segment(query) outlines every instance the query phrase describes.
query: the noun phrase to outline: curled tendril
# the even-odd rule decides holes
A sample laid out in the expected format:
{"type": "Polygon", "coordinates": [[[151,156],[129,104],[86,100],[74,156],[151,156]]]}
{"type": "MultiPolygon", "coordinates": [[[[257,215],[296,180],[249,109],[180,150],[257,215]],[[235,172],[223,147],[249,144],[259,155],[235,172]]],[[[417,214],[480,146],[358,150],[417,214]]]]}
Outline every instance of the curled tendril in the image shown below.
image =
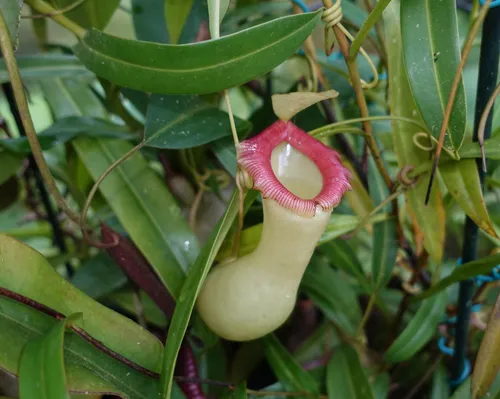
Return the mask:
{"type": "MultiPolygon", "coordinates": [[[[330,44],[328,32],[335,27],[338,27],[352,42],[354,38],[349,32],[341,23],[343,16],[341,4],[341,0],[337,0],[334,4],[323,12],[322,20],[326,24],[324,33],[325,37],[325,53],[329,56],[332,52],[335,44],[330,44]]],[[[376,87],[379,81],[379,75],[375,65],[365,50],[361,47],[359,50],[368,63],[372,71],[374,77],[372,81],[368,83],[362,79],[360,80],[363,88],[366,89],[372,89],[376,87]]]]}
{"type": "Polygon", "coordinates": [[[415,168],[415,167],[411,165],[407,165],[402,168],[399,171],[397,175],[397,179],[399,183],[401,186],[409,188],[414,186],[418,180],[418,177],[410,177],[409,175],[415,168]]]}
{"type": "MultiPolygon", "coordinates": [[[[431,135],[425,132],[418,132],[413,135],[412,139],[415,146],[424,151],[429,152],[434,151],[438,143],[438,141],[431,135]],[[426,138],[427,143],[423,143],[421,140],[426,138]]],[[[454,160],[459,160],[458,154],[454,152],[443,146],[443,150],[454,160]]]]}

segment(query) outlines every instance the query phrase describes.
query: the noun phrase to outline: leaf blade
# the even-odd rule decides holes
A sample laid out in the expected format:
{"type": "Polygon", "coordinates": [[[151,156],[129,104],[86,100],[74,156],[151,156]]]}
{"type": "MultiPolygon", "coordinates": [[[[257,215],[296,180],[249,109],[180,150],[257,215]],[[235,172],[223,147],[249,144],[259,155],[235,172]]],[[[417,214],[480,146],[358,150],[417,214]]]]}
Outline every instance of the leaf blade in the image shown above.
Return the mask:
{"type": "MultiPolygon", "coordinates": [[[[394,38],[387,41],[387,49],[389,60],[389,79],[392,115],[405,118],[415,119],[413,111],[417,108],[412,97],[404,62],[401,42],[400,21],[398,7],[392,1],[384,12],[385,31],[386,37],[394,38]]],[[[427,181],[420,179],[406,194],[408,205],[416,220],[419,228],[422,232],[424,237],[424,246],[434,261],[438,263],[442,260],[445,235],[445,215],[441,195],[437,187],[433,189],[427,206],[423,205],[427,187],[427,181]]],[[[419,127],[404,122],[392,120],[394,149],[398,158],[398,166],[402,168],[409,165],[420,165],[428,160],[428,153],[416,147],[413,142],[412,136],[420,131],[419,127]]]]}
{"type": "MultiPolygon", "coordinates": [[[[215,106],[205,101],[198,96],[183,96],[151,95],[149,102],[146,118],[145,139],[147,146],[165,149],[179,149],[193,147],[209,143],[231,134],[231,129],[227,113],[220,110],[215,106]]],[[[235,118],[236,130],[242,134],[249,131],[251,127],[250,123],[239,118],[235,118]]]]}
{"type": "Polygon", "coordinates": [[[58,322],[51,330],[41,337],[28,343],[24,349],[23,354],[21,358],[19,376],[20,381],[19,385],[20,395],[26,399],[36,399],[40,398],[51,399],[69,399],[69,395],[66,387],[66,376],[63,355],[63,344],[65,331],[68,325],[77,318],[81,317],[81,314],[73,314],[58,322]]]}
{"type": "Polygon", "coordinates": [[[310,34],[320,18],[320,12],[285,17],[217,40],[178,46],[135,41],[117,38],[95,30],[89,31],[81,42],[74,49],[76,55],[86,67],[98,75],[120,86],[132,89],[162,94],[205,94],[219,91],[242,84],[269,71],[290,56],[310,34]],[[270,34],[273,41],[269,41],[270,34]]]}
{"type": "MultiPolygon", "coordinates": [[[[444,114],[455,73],[460,62],[460,54],[455,0],[437,1],[427,0],[419,2],[408,0],[401,0],[401,28],[403,43],[403,49],[410,85],[416,103],[424,121],[433,136],[438,139],[443,121],[444,114]],[[425,85],[420,84],[425,81],[425,85]]],[[[466,103],[463,82],[458,87],[456,98],[449,121],[445,143],[447,147],[457,151],[461,146],[465,136],[466,122],[466,103]]]]}
{"type": "Polygon", "coordinates": [[[402,362],[410,358],[416,353],[430,340],[436,329],[444,313],[446,305],[447,297],[445,293],[441,294],[422,303],[416,314],[402,332],[390,346],[383,357],[390,363],[402,362]]]}
{"type": "MultiPolygon", "coordinates": [[[[190,268],[178,299],[168,332],[166,343],[160,384],[164,397],[170,397],[173,382],[173,378],[177,357],[192,313],[194,308],[196,299],[200,289],[207,274],[224,239],[232,225],[238,211],[238,194],[236,190],[227,208],[225,213],[213,231],[211,236],[203,248],[194,265],[190,268]]],[[[256,197],[258,192],[252,191],[247,194],[245,201],[246,208],[250,205],[256,197]]]]}
{"type": "Polygon", "coordinates": [[[350,345],[343,345],[336,349],[327,366],[327,390],[329,399],[334,399],[339,397],[346,398],[359,398],[374,399],[372,388],[361,364],[357,353],[350,345]]]}

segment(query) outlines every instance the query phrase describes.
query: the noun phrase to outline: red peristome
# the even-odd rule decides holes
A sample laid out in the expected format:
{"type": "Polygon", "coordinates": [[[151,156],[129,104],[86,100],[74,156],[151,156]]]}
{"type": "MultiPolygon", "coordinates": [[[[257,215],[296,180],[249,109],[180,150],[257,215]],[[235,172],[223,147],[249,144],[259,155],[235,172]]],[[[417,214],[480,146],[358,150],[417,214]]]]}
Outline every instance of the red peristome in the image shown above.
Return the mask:
{"type": "Polygon", "coordinates": [[[261,191],[263,197],[272,199],[282,206],[298,214],[311,217],[315,215],[316,207],[320,206],[324,211],[333,208],[339,204],[344,193],[352,188],[349,183],[350,173],[341,163],[338,153],[305,132],[292,123],[279,120],[256,136],[240,143],[238,150],[238,164],[252,177],[254,184],[254,189],[261,191]],[[281,184],[273,172],[271,164],[271,153],[281,142],[287,142],[315,163],[323,177],[323,186],[321,192],[312,199],[306,200],[298,197],[292,193],[281,184]]]}

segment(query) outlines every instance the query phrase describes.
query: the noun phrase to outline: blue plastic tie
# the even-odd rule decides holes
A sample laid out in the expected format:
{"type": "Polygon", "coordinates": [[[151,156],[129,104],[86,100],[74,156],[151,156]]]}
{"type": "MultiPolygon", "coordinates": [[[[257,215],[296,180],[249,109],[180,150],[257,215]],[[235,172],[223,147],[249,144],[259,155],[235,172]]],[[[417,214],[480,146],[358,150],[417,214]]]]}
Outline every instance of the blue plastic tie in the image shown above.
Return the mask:
{"type": "Polygon", "coordinates": [[[441,336],[438,341],[438,347],[441,352],[447,355],[452,356],[454,355],[454,348],[452,348],[446,345],[446,338],[445,336],[441,336]]]}
{"type": "MultiPolygon", "coordinates": [[[[470,279],[475,282],[475,284],[479,287],[484,284],[500,280],[500,265],[497,265],[497,266],[493,268],[491,272],[487,275],[478,275],[470,279]]],[[[461,266],[462,262],[461,258],[457,258],[457,266],[461,266]]]]}
{"type": "MultiPolygon", "coordinates": [[[[308,13],[309,11],[309,9],[307,5],[301,0],[292,0],[292,4],[293,3],[299,6],[304,13],[308,13]]],[[[497,1],[499,0],[494,0],[497,1]]]]}
{"type": "MultiPolygon", "coordinates": [[[[490,4],[490,8],[491,8],[495,7],[500,6],[500,0],[493,0],[490,4]]],[[[483,5],[485,4],[486,0],[480,0],[480,4],[483,5]]]]}
{"type": "Polygon", "coordinates": [[[471,365],[469,360],[465,358],[464,363],[464,365],[462,373],[457,379],[449,381],[450,386],[454,387],[458,387],[460,385],[467,379],[471,372],[471,365]]]}

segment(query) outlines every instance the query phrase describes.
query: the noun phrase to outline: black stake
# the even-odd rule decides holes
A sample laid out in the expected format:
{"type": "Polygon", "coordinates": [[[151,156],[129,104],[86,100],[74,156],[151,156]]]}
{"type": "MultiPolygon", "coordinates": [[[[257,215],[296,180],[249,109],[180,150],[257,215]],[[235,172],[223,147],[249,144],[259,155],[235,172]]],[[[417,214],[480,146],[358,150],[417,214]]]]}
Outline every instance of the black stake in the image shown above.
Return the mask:
{"type": "MultiPolygon", "coordinates": [[[[496,86],[500,53],[500,7],[493,7],[488,12],[483,25],[478,81],[473,141],[478,141],[477,132],[480,119],[486,105],[496,86]]],[[[452,368],[452,381],[459,381],[465,365],[467,349],[468,335],[474,285],[473,280],[467,280],[460,283],[459,290],[457,320],[455,334],[455,347],[454,360],[452,368]]],[[[464,237],[462,255],[462,262],[465,263],[476,259],[478,246],[478,226],[467,216],[464,228],[464,237]]],[[[484,139],[490,138],[493,113],[490,113],[484,132],[484,139]]],[[[477,158],[476,163],[482,188],[485,174],[482,169],[481,160],[477,158]]]]}
{"type": "MultiPolygon", "coordinates": [[[[64,235],[57,219],[56,213],[53,207],[48,193],[41,175],[39,171],[33,156],[30,154],[28,158],[29,160],[29,170],[34,178],[39,194],[46,212],[47,218],[52,228],[54,241],[62,254],[67,253],[67,248],[64,239],[64,235]]],[[[9,105],[12,114],[14,118],[19,131],[22,136],[26,136],[24,128],[22,124],[21,117],[14,98],[14,94],[10,83],[3,83],[2,87],[9,105]]],[[[73,268],[70,262],[66,262],[65,264],[68,277],[73,276],[73,268]]],[[[27,184],[29,184],[29,175],[27,179],[27,184]]]]}

